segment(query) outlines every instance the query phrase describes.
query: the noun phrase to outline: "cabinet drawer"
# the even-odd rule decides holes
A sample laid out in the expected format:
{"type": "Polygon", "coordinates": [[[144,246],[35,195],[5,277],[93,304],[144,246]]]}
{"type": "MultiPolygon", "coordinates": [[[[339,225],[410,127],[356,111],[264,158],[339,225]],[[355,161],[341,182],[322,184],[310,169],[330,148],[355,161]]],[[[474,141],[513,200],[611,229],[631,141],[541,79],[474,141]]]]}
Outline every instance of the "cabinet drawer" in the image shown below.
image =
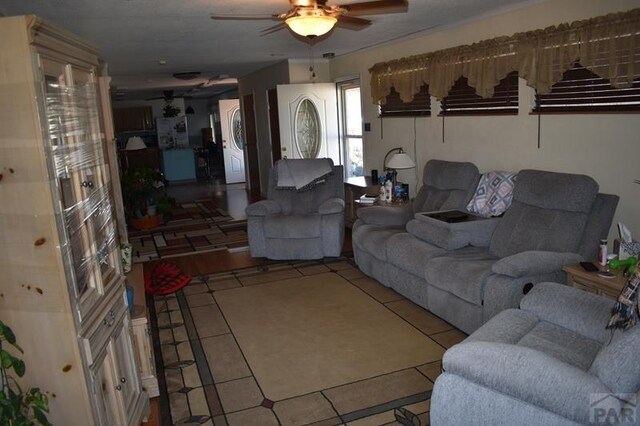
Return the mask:
{"type": "Polygon", "coordinates": [[[92,324],[87,328],[81,340],[86,353],[88,365],[92,365],[96,358],[97,354],[101,352],[115,331],[115,326],[121,323],[127,309],[125,292],[119,293],[112,303],[110,303],[104,313],[92,324]]]}

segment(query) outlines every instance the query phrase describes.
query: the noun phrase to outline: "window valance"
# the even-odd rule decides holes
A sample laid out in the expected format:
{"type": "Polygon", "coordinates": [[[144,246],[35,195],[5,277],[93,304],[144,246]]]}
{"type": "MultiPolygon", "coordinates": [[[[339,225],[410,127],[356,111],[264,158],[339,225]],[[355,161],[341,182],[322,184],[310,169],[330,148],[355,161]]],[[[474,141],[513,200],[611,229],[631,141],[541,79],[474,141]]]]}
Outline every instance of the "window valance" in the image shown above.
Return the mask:
{"type": "Polygon", "coordinates": [[[383,103],[393,86],[404,102],[410,102],[423,84],[428,84],[431,94],[440,100],[445,97],[457,79],[464,75],[470,84],[481,97],[491,97],[495,86],[510,72],[515,71],[540,93],[549,93],[552,85],[562,79],[563,72],[569,69],[578,61],[585,67],[602,77],[610,80],[614,87],[629,87],[635,78],[640,77],[640,8],[628,11],[550,27],[482,41],[475,43],[375,64],[370,70],[372,99],[374,103],[383,103]]]}

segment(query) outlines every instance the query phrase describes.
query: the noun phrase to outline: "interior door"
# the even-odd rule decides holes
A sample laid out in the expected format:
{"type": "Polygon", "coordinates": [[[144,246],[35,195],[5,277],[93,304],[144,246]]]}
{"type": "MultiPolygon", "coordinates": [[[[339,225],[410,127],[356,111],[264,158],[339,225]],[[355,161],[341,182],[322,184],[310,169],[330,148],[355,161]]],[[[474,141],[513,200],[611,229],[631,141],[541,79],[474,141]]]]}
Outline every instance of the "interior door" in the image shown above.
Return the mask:
{"type": "Polygon", "coordinates": [[[340,147],[338,127],[336,86],[332,83],[315,83],[311,84],[277,85],[277,98],[280,128],[282,158],[332,158],[335,164],[342,164],[340,156],[340,147]]]}
{"type": "Polygon", "coordinates": [[[240,107],[238,99],[219,100],[220,116],[221,120],[222,142],[226,184],[234,183],[245,182],[244,148],[245,144],[243,136],[241,114],[240,107]]]}

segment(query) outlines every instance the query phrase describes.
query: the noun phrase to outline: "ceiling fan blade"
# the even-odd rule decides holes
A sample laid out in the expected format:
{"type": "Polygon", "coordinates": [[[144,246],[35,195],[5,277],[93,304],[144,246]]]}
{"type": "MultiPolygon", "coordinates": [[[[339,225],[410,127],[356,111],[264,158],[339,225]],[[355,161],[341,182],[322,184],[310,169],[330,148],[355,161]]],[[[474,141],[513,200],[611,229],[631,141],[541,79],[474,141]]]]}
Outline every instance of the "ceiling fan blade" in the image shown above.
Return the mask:
{"type": "Polygon", "coordinates": [[[370,26],[372,22],[370,20],[359,18],[344,15],[340,15],[337,20],[336,26],[345,29],[358,31],[370,26]]]}
{"type": "Polygon", "coordinates": [[[287,28],[286,24],[282,22],[273,26],[260,31],[260,36],[265,36],[284,29],[287,28]]]}
{"type": "Polygon", "coordinates": [[[365,2],[341,5],[339,7],[346,10],[349,16],[368,15],[399,13],[404,13],[408,11],[408,0],[380,0],[376,1],[369,1],[365,2]]]}
{"type": "Polygon", "coordinates": [[[210,14],[210,18],[214,20],[272,20],[276,21],[279,20],[278,15],[232,15],[210,14]]]}

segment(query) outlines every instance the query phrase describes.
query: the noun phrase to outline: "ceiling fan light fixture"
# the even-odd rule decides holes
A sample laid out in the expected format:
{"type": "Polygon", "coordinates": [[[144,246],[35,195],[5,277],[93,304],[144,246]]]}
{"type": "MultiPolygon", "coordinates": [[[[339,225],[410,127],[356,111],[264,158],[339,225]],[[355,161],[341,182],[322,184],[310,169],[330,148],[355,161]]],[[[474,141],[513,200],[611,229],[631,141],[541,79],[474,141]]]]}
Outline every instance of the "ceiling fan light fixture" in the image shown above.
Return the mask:
{"type": "Polygon", "coordinates": [[[307,15],[294,16],[285,20],[285,22],[293,32],[305,37],[314,37],[323,35],[329,32],[333,28],[337,21],[335,17],[326,15],[314,14],[307,15]]]}

